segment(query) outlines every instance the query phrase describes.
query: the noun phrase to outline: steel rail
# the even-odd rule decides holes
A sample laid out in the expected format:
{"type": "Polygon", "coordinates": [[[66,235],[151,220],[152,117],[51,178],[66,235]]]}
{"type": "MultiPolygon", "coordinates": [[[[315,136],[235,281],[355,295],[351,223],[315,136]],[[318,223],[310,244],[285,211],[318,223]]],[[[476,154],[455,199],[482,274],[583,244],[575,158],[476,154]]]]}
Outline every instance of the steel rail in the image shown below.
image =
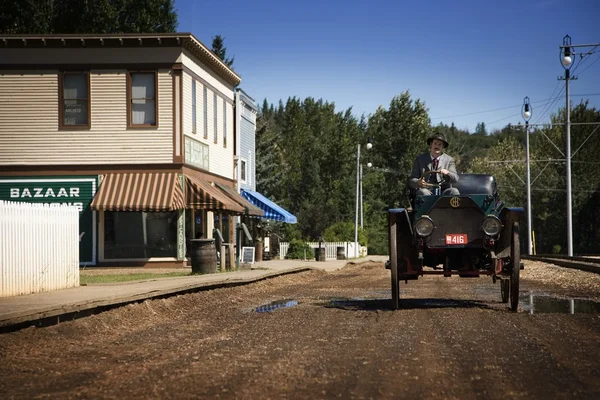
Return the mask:
{"type": "Polygon", "coordinates": [[[556,265],[562,267],[581,270],[598,274],[600,274],[600,258],[593,258],[593,256],[588,257],[584,256],[572,256],[572,257],[564,255],[522,255],[521,259],[544,262],[556,265]]]}

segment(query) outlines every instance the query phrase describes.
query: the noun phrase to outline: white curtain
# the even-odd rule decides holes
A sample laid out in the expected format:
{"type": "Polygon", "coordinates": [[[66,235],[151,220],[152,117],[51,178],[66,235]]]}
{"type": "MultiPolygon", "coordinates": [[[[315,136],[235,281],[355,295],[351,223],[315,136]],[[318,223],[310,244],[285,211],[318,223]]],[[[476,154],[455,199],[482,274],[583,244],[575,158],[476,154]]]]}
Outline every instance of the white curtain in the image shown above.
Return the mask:
{"type": "Polygon", "coordinates": [[[150,124],[152,125],[156,123],[155,106],[155,77],[154,73],[136,73],[131,75],[132,86],[131,90],[132,108],[132,124],[150,124]]]}
{"type": "Polygon", "coordinates": [[[85,125],[88,121],[88,110],[87,106],[88,96],[87,89],[88,87],[86,74],[64,74],[63,79],[64,117],[64,125],[85,125]]]}

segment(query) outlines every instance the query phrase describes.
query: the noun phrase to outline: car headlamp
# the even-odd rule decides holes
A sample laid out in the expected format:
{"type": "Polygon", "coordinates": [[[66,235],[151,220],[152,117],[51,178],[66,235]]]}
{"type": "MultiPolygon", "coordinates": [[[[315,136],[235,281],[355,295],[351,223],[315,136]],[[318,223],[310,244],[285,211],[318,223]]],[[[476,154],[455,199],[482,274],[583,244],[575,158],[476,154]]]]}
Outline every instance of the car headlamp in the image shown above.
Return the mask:
{"type": "Polygon", "coordinates": [[[500,232],[502,228],[502,224],[498,217],[494,216],[486,216],[483,221],[482,228],[485,234],[491,236],[497,236],[500,232]]]}
{"type": "Polygon", "coordinates": [[[415,229],[418,235],[424,237],[431,235],[434,229],[434,225],[432,220],[428,217],[424,216],[417,220],[415,224],[415,229]]]}

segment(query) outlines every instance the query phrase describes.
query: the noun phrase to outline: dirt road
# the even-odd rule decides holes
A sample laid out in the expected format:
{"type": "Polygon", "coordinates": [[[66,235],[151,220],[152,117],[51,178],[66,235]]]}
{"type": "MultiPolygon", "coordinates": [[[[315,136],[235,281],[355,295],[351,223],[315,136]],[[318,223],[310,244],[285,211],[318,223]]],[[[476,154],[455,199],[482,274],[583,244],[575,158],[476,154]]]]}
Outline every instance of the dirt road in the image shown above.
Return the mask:
{"type": "MultiPolygon", "coordinates": [[[[600,318],[598,313],[554,314],[530,314],[526,308],[513,314],[499,300],[499,287],[488,278],[465,279],[430,276],[401,285],[402,310],[389,311],[389,273],[380,262],[350,266],[333,273],[315,271],[281,277],[245,286],[198,293],[142,303],[47,328],[32,328],[0,336],[0,392],[3,398],[202,398],[269,399],[296,398],[340,398],[527,399],[600,399],[600,318]],[[256,307],[290,299],[299,303],[269,312],[256,312],[256,307]]],[[[539,267],[540,276],[523,271],[521,287],[524,294],[541,292],[575,296],[600,296],[589,287],[557,285],[539,267]]],[[[583,274],[581,279],[593,284],[597,278],[583,274]]]]}

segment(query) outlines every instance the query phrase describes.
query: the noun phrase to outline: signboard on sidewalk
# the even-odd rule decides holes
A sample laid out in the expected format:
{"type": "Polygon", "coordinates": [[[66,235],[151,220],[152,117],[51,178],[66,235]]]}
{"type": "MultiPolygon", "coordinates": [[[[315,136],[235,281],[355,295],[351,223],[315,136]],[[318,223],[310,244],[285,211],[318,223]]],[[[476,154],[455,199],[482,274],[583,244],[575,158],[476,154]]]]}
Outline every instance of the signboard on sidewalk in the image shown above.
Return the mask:
{"type": "Polygon", "coordinates": [[[255,255],[255,248],[253,247],[242,247],[242,263],[246,263],[253,264],[255,260],[254,261],[255,255]]]}
{"type": "Polygon", "coordinates": [[[0,200],[16,202],[39,203],[53,205],[67,204],[77,207],[79,214],[79,246],[80,264],[96,265],[96,222],[95,213],[90,208],[90,204],[97,190],[97,176],[61,176],[57,177],[0,177],[0,200]]]}

